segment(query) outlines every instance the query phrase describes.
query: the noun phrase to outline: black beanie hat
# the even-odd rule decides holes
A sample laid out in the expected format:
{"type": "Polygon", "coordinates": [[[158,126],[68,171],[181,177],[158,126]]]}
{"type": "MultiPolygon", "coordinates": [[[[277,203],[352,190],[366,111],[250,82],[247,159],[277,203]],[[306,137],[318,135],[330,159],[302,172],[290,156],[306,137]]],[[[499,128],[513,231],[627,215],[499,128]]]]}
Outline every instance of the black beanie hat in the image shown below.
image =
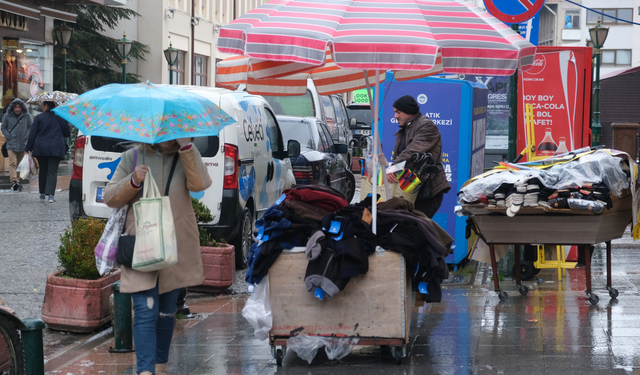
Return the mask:
{"type": "Polygon", "coordinates": [[[405,95],[394,102],[393,107],[400,111],[401,111],[407,114],[417,114],[420,110],[419,106],[413,97],[409,95],[405,95]]]}

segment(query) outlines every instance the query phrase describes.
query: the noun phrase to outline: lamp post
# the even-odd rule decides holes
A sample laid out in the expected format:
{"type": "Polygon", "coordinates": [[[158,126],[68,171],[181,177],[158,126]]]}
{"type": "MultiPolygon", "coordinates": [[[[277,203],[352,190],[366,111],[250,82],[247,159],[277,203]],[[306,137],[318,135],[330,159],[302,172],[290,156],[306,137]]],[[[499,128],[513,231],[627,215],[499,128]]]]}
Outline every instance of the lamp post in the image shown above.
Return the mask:
{"type": "Polygon", "coordinates": [[[66,76],[66,69],[67,53],[66,49],[68,45],[73,34],[73,29],[67,26],[65,21],[63,25],[59,26],[54,29],[54,35],[57,40],[60,44],[62,48],[61,53],[63,57],[61,91],[67,91],[66,76]]]}
{"type": "Polygon", "coordinates": [[[169,77],[169,85],[173,84],[173,67],[175,64],[177,60],[178,56],[178,50],[172,47],[172,43],[170,41],[170,46],[165,50],[164,51],[164,55],[167,62],[170,68],[169,77]]]}
{"type": "Polygon", "coordinates": [[[126,82],[126,69],[127,59],[130,53],[131,47],[132,42],[126,38],[126,33],[127,32],[123,33],[123,38],[117,41],[117,48],[121,58],[122,58],[122,83],[125,84],[126,82]]]}
{"type": "Polygon", "coordinates": [[[601,144],[601,137],[602,127],[600,123],[599,97],[600,91],[600,76],[601,54],[601,50],[607,37],[610,28],[601,26],[601,21],[598,21],[598,24],[594,27],[589,29],[592,45],[595,50],[594,52],[596,65],[595,76],[595,87],[594,91],[595,97],[595,109],[593,113],[594,114],[592,124],[592,146],[597,146],[601,144]]]}

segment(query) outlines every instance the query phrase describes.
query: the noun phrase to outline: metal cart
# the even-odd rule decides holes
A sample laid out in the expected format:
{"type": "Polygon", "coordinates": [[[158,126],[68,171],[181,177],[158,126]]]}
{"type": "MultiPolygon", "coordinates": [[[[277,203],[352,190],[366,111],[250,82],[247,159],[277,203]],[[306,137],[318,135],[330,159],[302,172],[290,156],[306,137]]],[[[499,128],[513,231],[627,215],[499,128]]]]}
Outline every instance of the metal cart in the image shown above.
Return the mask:
{"type": "Polygon", "coordinates": [[[304,252],[283,252],[269,270],[270,301],[272,310],[273,324],[269,339],[272,353],[279,367],[287,351],[287,341],[290,337],[300,334],[359,339],[358,345],[372,345],[389,346],[397,364],[401,364],[407,352],[413,296],[404,258],[398,253],[385,251],[375,253],[369,257],[369,269],[366,274],[351,279],[345,289],[332,298],[325,297],[323,302],[306,289],[304,279],[308,261],[304,252]]]}
{"type": "Polygon", "coordinates": [[[611,240],[621,238],[632,217],[632,196],[628,190],[624,190],[621,198],[613,197],[613,208],[605,211],[599,216],[587,211],[579,211],[567,209],[547,209],[540,207],[522,208],[514,218],[506,216],[504,208],[488,208],[482,204],[463,205],[463,209],[470,213],[480,235],[489,246],[493,273],[494,288],[500,300],[505,301],[508,297],[507,292],[500,290],[494,245],[515,245],[515,270],[516,284],[521,295],[528,294],[528,288],[521,283],[520,270],[520,245],[578,245],[585,254],[586,293],[590,303],[594,305],[599,302],[599,297],[591,290],[591,245],[605,242],[607,255],[607,289],[612,299],[618,297],[618,291],[612,287],[611,274],[611,240]]]}

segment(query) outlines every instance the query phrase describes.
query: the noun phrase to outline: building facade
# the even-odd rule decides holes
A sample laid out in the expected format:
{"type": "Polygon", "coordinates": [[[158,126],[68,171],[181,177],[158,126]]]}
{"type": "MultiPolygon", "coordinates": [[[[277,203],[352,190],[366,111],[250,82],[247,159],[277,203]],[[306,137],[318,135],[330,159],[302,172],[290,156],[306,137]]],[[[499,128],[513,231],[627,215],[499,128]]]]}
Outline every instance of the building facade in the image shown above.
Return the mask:
{"type": "Polygon", "coordinates": [[[208,86],[215,86],[215,63],[229,56],[218,52],[216,45],[220,27],[227,24],[236,18],[268,1],[269,0],[127,0],[127,7],[139,13],[141,17],[128,21],[124,21],[115,29],[106,34],[119,40],[125,31],[128,39],[137,41],[149,46],[150,51],[145,57],[145,61],[130,61],[126,71],[139,74],[142,80],[165,84],[169,84],[169,66],[162,52],[171,45],[179,51],[178,58],[173,70],[173,84],[208,86]]]}

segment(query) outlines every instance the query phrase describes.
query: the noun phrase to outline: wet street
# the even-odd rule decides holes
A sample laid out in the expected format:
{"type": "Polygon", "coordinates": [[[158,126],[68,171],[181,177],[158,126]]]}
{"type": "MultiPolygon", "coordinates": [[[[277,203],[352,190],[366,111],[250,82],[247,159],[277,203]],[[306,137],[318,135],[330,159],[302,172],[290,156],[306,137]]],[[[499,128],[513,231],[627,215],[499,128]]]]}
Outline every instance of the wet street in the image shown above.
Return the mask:
{"type": "MultiPolygon", "coordinates": [[[[593,256],[593,289],[600,297],[600,304],[591,306],[585,294],[585,278],[584,267],[568,270],[562,281],[558,281],[556,270],[541,270],[536,281],[524,282],[530,289],[528,296],[520,296],[512,280],[503,280],[500,286],[510,294],[508,300],[501,302],[494,291],[490,278],[481,284],[486,267],[480,266],[475,284],[445,284],[442,303],[425,304],[419,302],[413,307],[408,354],[401,366],[397,366],[389,350],[376,347],[356,347],[350,355],[340,360],[329,360],[322,348],[310,366],[289,349],[281,367],[277,366],[267,342],[254,339],[252,328],[240,314],[247,295],[212,296],[203,294],[192,296],[188,303],[196,318],[178,322],[172,345],[168,370],[172,374],[560,374],[630,374],[640,371],[640,273],[637,269],[639,245],[633,244],[628,231],[624,239],[615,241],[613,251],[613,283],[620,293],[618,299],[611,300],[605,288],[606,280],[603,246],[598,246],[593,256]]],[[[135,374],[135,358],[134,354],[109,354],[108,349],[114,342],[107,336],[76,352],[69,351],[50,361],[48,368],[51,374],[135,374]]]]}
{"type": "MultiPolygon", "coordinates": [[[[501,302],[494,291],[489,267],[481,264],[472,282],[468,277],[464,282],[444,284],[442,303],[425,304],[418,301],[412,309],[408,354],[401,366],[397,366],[388,349],[357,346],[350,355],[340,360],[329,360],[322,348],[310,366],[289,349],[281,367],[277,366],[268,342],[255,339],[252,328],[241,315],[247,294],[218,295],[190,293],[187,302],[195,318],[178,320],[171,349],[169,374],[528,374],[625,374],[640,373],[640,272],[640,243],[634,243],[628,230],[623,238],[613,242],[613,285],[620,293],[617,299],[611,300],[606,289],[606,269],[604,243],[597,247],[592,259],[593,289],[600,299],[599,304],[592,306],[586,298],[584,266],[571,270],[559,281],[555,270],[542,270],[535,280],[524,282],[530,289],[528,296],[520,296],[513,280],[504,279],[500,286],[510,294],[506,301],[501,302]]],[[[60,234],[68,224],[67,192],[63,189],[56,204],[41,203],[35,193],[0,192],[4,244],[0,256],[0,298],[22,317],[39,317],[46,276],[57,269],[56,252],[60,234]]],[[[87,335],[65,334],[47,329],[45,333],[46,374],[135,374],[135,354],[109,354],[108,349],[115,345],[112,330],[98,331],[87,335]]],[[[246,290],[242,282],[242,272],[238,272],[237,284],[232,289],[236,294],[246,290]]]]}

